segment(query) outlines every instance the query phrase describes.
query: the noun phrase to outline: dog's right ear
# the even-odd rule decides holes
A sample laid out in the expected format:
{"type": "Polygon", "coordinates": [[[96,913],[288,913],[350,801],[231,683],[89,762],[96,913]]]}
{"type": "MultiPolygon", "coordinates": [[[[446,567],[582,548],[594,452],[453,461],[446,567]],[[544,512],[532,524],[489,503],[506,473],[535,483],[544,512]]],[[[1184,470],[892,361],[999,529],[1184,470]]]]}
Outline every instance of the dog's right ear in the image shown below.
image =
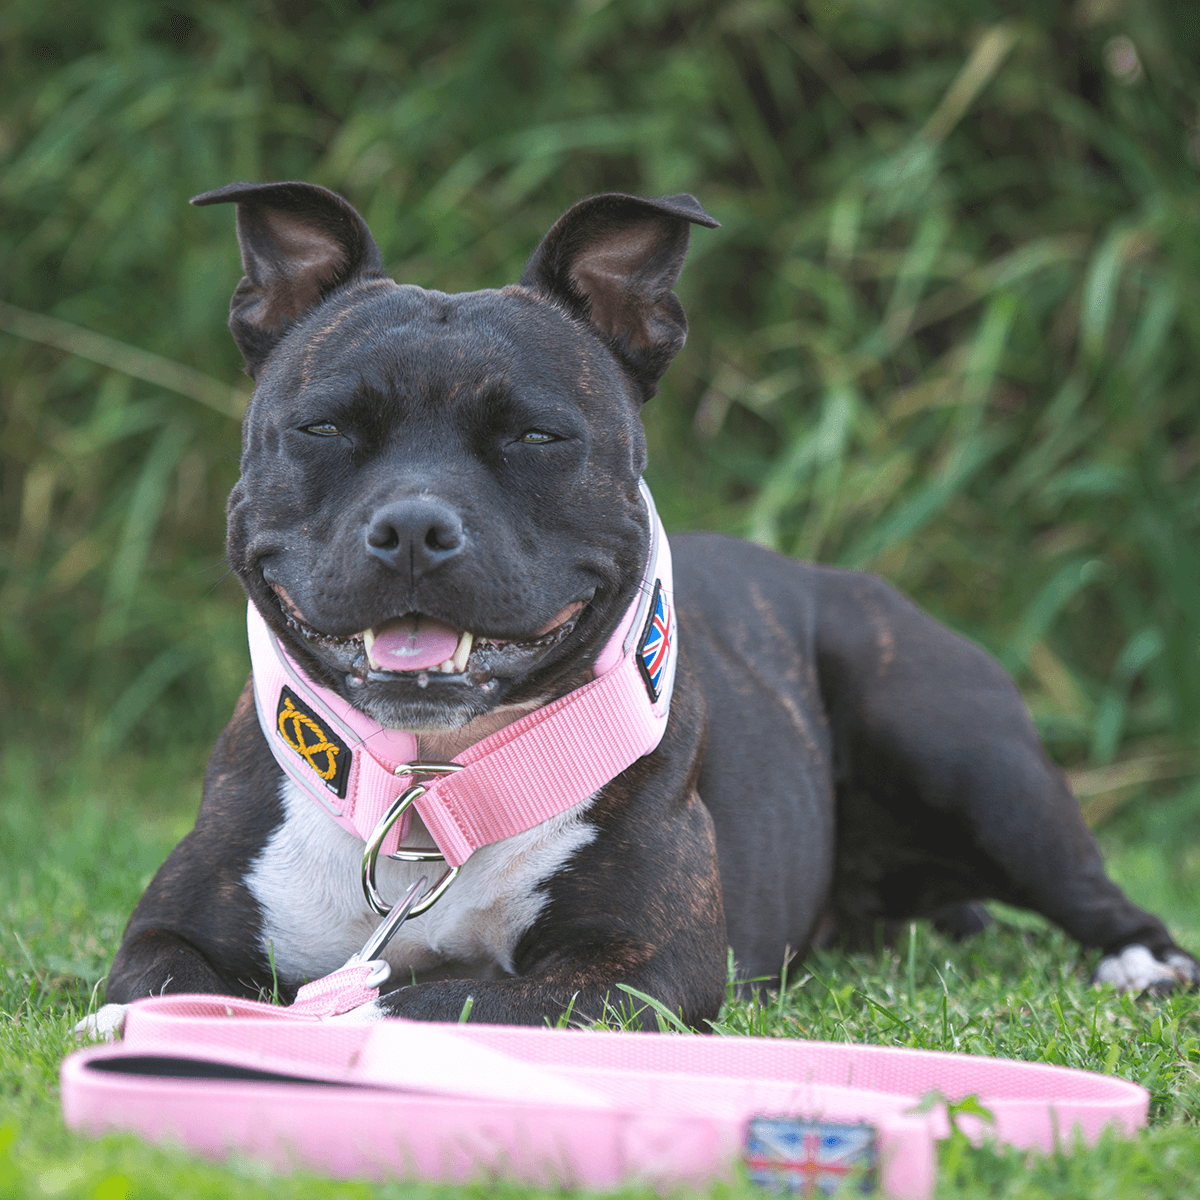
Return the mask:
{"type": "Polygon", "coordinates": [[[230,202],[237,203],[237,232],[245,274],[231,301],[230,329],[243,355],[247,372],[253,379],[290,325],[312,309],[331,292],[357,278],[385,277],[380,253],[364,221],[347,201],[321,186],[297,182],[261,184],[235,183],[193,198],[191,203],[199,206],[230,202]]]}
{"type": "Polygon", "coordinates": [[[611,192],[582,200],[565,213],[545,236],[528,263],[520,283],[555,298],[592,327],[622,361],[647,400],[654,395],[659,379],[686,339],[687,319],[673,289],[686,257],[691,223],[715,229],[720,224],[688,193],[650,199],[611,192]]]}

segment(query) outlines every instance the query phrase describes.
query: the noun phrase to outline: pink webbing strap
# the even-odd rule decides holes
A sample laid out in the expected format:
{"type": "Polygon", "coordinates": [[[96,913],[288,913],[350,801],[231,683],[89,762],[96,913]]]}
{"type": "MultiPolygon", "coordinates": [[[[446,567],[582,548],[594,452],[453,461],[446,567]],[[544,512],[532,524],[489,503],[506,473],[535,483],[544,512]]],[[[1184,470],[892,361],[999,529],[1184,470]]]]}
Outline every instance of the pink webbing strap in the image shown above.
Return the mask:
{"type": "Polygon", "coordinates": [[[342,1014],[378,998],[380,988],[370,985],[371,978],[377,975],[378,962],[348,964],[329,974],[300,987],[293,1003],[284,1012],[293,1015],[324,1017],[342,1014]]]}
{"type": "Polygon", "coordinates": [[[474,849],[527,829],[588,797],[659,743],[665,723],[647,704],[645,686],[634,659],[629,656],[605,676],[532,713],[465,751],[456,759],[470,769],[436,779],[414,805],[449,865],[463,864],[474,849]]]}
{"type": "MultiPolygon", "coordinates": [[[[276,761],[290,779],[344,829],[365,841],[403,789],[394,768],[417,757],[417,739],[411,732],[386,729],[357,710],[336,693],[313,684],[288,655],[251,602],[246,613],[255,703],[261,728],[276,761]],[[300,711],[287,693],[292,693],[311,713],[300,711]]],[[[399,824],[390,831],[381,848],[386,855],[395,852],[407,829],[399,824]]]]}
{"type": "MultiPolygon", "coordinates": [[[[756,1166],[747,1144],[750,1119],[763,1116],[869,1125],[876,1141],[880,1187],[886,1195],[915,1199],[930,1197],[936,1182],[936,1140],[950,1132],[943,1104],[974,1096],[995,1120],[958,1118],[970,1135],[1040,1151],[1071,1150],[1077,1135],[1091,1144],[1109,1127],[1128,1137],[1146,1122],[1149,1094],[1136,1084],[1080,1070],[956,1054],[773,1038],[705,1037],[426,1023],[388,1019],[365,1025],[327,1022],[268,1005],[218,996],[163,996],[137,1002],[126,1013],[125,1042],[76,1051],[61,1066],[61,1096],[67,1125],[91,1133],[126,1131],[219,1158],[235,1153],[263,1158],[279,1169],[309,1169],[340,1178],[421,1177],[450,1183],[495,1176],[537,1186],[608,1188],[635,1181],[663,1188],[701,1188],[736,1175],[739,1161],[756,1166]]],[[[812,1163],[797,1162],[797,1172],[816,1170],[812,1163]]]]}
{"type": "MultiPolygon", "coordinates": [[[[583,801],[636,760],[658,746],[667,718],[651,704],[635,655],[627,655],[604,676],[533,712],[469,748],[455,760],[469,769],[435,780],[414,805],[448,864],[461,866],[475,849],[531,828],[583,801]]],[[[396,765],[416,758],[416,739],[410,734],[375,728],[386,735],[389,753],[381,754],[379,732],[350,743],[354,750],[344,809],[335,808],[332,796],[326,800],[304,775],[301,757],[276,751],[277,762],[344,828],[365,840],[411,778],[395,776],[396,765]]],[[[249,607],[248,620],[252,647],[268,638],[271,645],[253,660],[257,697],[279,695],[281,672],[269,669],[272,658],[296,668],[266,627],[256,609],[249,607]]],[[[304,699],[326,721],[337,696],[306,681],[304,699]],[[325,713],[316,707],[319,700],[326,701],[325,713]]],[[[394,853],[406,831],[394,829],[383,844],[382,853],[394,853]]],[[[259,701],[260,722],[266,707],[259,701]]]]}

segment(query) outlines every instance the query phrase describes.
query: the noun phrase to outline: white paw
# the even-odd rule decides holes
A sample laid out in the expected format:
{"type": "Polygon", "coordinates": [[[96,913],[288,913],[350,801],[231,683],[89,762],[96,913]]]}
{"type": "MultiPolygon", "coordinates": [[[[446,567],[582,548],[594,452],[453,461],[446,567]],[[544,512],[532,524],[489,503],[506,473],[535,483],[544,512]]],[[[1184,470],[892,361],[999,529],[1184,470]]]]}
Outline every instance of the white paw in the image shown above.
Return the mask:
{"type": "Polygon", "coordinates": [[[1200,982],[1200,972],[1195,961],[1187,955],[1180,952],[1172,952],[1163,960],[1159,960],[1144,946],[1132,943],[1117,954],[1105,957],[1096,969],[1093,979],[1096,984],[1113,984],[1120,992],[1167,992],[1178,986],[1188,987],[1200,982]]]}
{"type": "Polygon", "coordinates": [[[381,1020],[389,1015],[382,1007],[377,999],[365,1003],[338,1015],[322,1018],[327,1022],[351,1024],[364,1024],[381,1020]]]}
{"type": "Polygon", "coordinates": [[[119,1039],[123,1031],[127,1004],[104,1004],[97,1012],[90,1014],[78,1022],[73,1029],[78,1040],[114,1041],[119,1039]]]}

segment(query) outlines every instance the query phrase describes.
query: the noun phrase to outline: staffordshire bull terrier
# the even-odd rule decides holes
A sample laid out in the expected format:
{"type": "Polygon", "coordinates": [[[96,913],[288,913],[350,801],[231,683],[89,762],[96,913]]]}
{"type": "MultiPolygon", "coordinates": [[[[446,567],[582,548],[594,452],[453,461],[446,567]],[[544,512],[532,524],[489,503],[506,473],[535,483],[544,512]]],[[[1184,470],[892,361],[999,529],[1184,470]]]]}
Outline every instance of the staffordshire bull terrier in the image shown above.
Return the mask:
{"type": "Polygon", "coordinates": [[[195,198],[195,204],[235,203],[243,270],[229,324],[257,387],[245,417],[241,476],[228,505],[228,556],[248,595],[254,673],[212,755],[195,829],[174,849],[136,906],[110,972],[102,1028],[132,999],[169,991],[293,997],[301,985],[332,972],[363,947],[391,968],[382,994],[348,1016],[456,1020],[470,1001],[472,1020],[513,1024],[598,1017],[626,985],[655,998],[696,1029],[715,1017],[725,996],[728,946],[741,979],[777,978],[788,955],[834,941],[872,943],[881,925],[926,916],[958,935],[977,927],[986,897],[1038,911],[1104,957],[1097,977],[1134,990],[1195,983],[1198,965],[1111,881],[1062,775],[1048,760],[1015,688],[997,663],[870,575],[801,563],[722,536],[664,537],[641,479],[647,456],[638,414],[686,337],[686,318],[674,291],[693,225],[718,225],[691,196],[598,195],[574,205],[543,238],[517,285],[453,295],[391,282],[367,226],[345,199],[312,184],[234,184],[195,198]]]}

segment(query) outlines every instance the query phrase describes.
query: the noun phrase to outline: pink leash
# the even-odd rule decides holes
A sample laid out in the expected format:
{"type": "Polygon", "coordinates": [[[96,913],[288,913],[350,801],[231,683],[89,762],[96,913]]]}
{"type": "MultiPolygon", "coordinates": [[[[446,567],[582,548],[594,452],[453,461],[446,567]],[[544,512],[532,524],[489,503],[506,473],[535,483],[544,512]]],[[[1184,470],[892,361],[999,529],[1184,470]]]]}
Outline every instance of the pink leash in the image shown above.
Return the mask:
{"type": "Polygon", "coordinates": [[[703,1187],[738,1176],[740,1163],[752,1179],[812,1194],[854,1169],[869,1169],[885,1195],[915,1200],[931,1196],[936,1182],[936,1141],[951,1129],[943,1104],[974,1096],[995,1119],[958,1118],[969,1136],[1046,1152],[1096,1140],[1108,1126],[1129,1137],[1146,1122],[1149,1094],[1136,1084],[1080,1070],[957,1054],[781,1039],[578,1031],[383,1020],[368,1025],[333,1022],[256,1002],[221,997],[179,995],[139,1000],[127,1012],[123,1044],[77,1050],[61,1066],[62,1105],[67,1126],[91,1134],[120,1131],[183,1146],[204,1156],[253,1155],[280,1170],[305,1169],[340,1178],[416,1177],[445,1182],[498,1177],[534,1186],[608,1188],[635,1181],[662,1188],[703,1187]]]}

